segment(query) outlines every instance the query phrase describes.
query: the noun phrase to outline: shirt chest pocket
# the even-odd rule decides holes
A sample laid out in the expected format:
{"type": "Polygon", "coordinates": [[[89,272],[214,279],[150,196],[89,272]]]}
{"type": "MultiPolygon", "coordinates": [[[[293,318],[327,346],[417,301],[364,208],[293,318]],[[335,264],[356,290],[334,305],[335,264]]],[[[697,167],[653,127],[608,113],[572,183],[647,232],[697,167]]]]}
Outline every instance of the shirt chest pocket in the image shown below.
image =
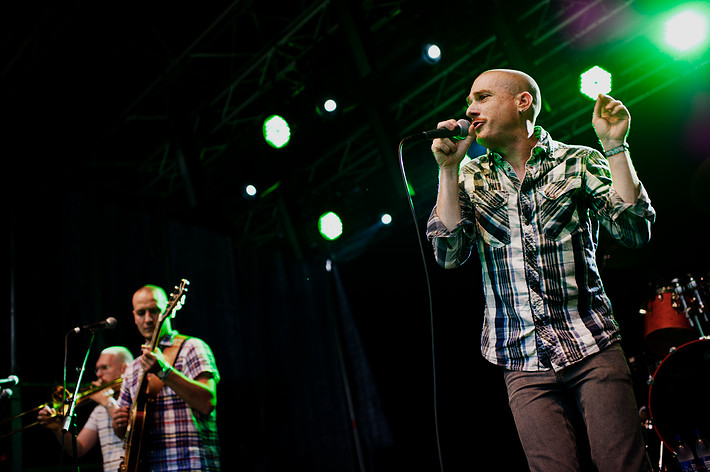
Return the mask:
{"type": "Polygon", "coordinates": [[[580,225],[577,206],[581,184],[581,178],[555,180],[538,190],[539,220],[542,233],[549,239],[560,239],[578,230],[580,225]]]}
{"type": "Polygon", "coordinates": [[[479,191],[473,193],[473,199],[475,206],[475,217],[480,238],[487,245],[493,247],[500,247],[509,244],[511,240],[509,219],[508,212],[508,194],[503,191],[479,191]]]}

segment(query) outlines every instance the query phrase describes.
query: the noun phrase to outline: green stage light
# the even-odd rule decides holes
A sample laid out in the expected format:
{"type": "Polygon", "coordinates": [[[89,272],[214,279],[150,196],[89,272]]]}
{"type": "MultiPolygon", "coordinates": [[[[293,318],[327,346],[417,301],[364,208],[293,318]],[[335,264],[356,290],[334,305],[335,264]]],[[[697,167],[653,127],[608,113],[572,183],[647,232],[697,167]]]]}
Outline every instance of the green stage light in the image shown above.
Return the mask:
{"type": "Polygon", "coordinates": [[[343,226],[340,217],[334,212],[330,211],[322,214],[318,221],[318,228],[322,237],[328,240],[334,240],[340,237],[343,231],[343,226]]]}
{"type": "Polygon", "coordinates": [[[611,74],[598,66],[595,66],[580,75],[580,92],[596,101],[599,93],[608,94],[611,90],[611,86],[612,78],[611,74]]]}
{"type": "Polygon", "coordinates": [[[285,119],[277,115],[271,115],[264,121],[262,130],[264,138],[269,145],[277,149],[282,148],[287,145],[290,140],[290,127],[285,119]]]}
{"type": "Polygon", "coordinates": [[[708,34],[708,19],[699,11],[691,8],[682,11],[671,17],[665,24],[664,39],[667,45],[676,50],[682,52],[690,51],[700,46],[706,41],[708,34]]]}

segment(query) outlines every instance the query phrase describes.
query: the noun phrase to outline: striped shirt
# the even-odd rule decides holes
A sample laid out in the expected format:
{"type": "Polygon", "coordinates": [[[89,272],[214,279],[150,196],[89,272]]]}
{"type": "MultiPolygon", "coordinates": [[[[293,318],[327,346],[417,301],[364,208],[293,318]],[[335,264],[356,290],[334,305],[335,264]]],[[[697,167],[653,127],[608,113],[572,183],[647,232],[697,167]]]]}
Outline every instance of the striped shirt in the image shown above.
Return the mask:
{"type": "MultiPolygon", "coordinates": [[[[216,471],[220,469],[219,444],[215,409],[208,416],[194,410],[169,387],[163,386],[158,395],[153,408],[153,416],[148,418],[142,449],[146,452],[145,460],[150,471],[216,471]]],[[[193,379],[202,373],[211,373],[216,383],[220,380],[213,354],[209,346],[198,338],[187,338],[184,342],[172,366],[188,378],[193,379]]],[[[137,394],[143,372],[138,357],[127,367],[118,403],[119,407],[130,406],[137,394]]],[[[171,345],[177,332],[173,331],[171,335],[165,336],[158,345],[162,350],[171,345]]]]}
{"type": "Polygon", "coordinates": [[[538,140],[526,165],[526,175],[521,183],[511,165],[496,153],[490,151],[462,166],[459,178],[459,198],[463,220],[451,231],[447,230],[433,210],[427,226],[427,236],[432,240],[436,261],[445,268],[457,267],[466,261],[476,245],[482,265],[485,305],[481,347],[482,355],[490,362],[511,370],[537,371],[553,369],[557,371],[620,340],[619,327],[613,316],[611,304],[604,290],[595,257],[600,222],[621,245],[637,248],[648,241],[655,214],[645,189],[641,185],[639,198],[633,204],[625,203],[613,188],[608,161],[597,151],[588,147],[567,145],[553,140],[541,127],[535,127],[535,134],[538,140]]]}
{"type": "Polygon", "coordinates": [[[119,468],[124,452],[123,440],[116,435],[112,427],[112,419],[104,406],[97,405],[90,415],[84,427],[93,430],[97,432],[102,453],[103,461],[103,467],[105,472],[116,472],[119,468]]]}

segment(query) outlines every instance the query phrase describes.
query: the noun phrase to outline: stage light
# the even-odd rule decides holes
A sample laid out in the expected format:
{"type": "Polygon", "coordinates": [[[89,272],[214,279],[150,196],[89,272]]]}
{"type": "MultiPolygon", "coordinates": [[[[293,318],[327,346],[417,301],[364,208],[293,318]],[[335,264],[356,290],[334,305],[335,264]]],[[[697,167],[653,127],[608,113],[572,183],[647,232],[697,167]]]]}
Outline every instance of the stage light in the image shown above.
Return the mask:
{"type": "Polygon", "coordinates": [[[318,221],[318,228],[322,237],[328,240],[334,240],[338,238],[342,235],[343,229],[342,221],[336,213],[329,211],[321,215],[318,221]]]}
{"type": "Polygon", "coordinates": [[[665,24],[664,39],[667,45],[678,51],[683,52],[692,50],[703,44],[706,40],[708,33],[708,22],[706,17],[699,11],[692,9],[688,9],[674,15],[665,24]]]}
{"type": "Polygon", "coordinates": [[[608,94],[611,90],[612,78],[611,74],[598,66],[595,66],[580,75],[580,92],[594,100],[598,97],[599,93],[608,94]]]}
{"type": "Polygon", "coordinates": [[[391,224],[393,219],[391,215],[387,213],[385,213],[381,215],[381,219],[382,224],[387,225],[391,224]]]}
{"type": "Polygon", "coordinates": [[[287,145],[290,140],[290,128],[286,120],[280,116],[276,115],[271,115],[264,121],[262,130],[264,138],[269,145],[277,149],[282,148],[287,145]]]}
{"type": "Polygon", "coordinates": [[[257,193],[257,189],[254,185],[250,184],[248,184],[243,186],[242,190],[242,194],[244,198],[248,199],[252,199],[256,197],[257,193]]]}
{"type": "Polygon", "coordinates": [[[315,106],[316,113],[319,117],[329,119],[336,117],[339,113],[339,105],[337,101],[332,97],[328,96],[322,96],[315,106]]]}
{"type": "Polygon", "coordinates": [[[337,108],[337,102],[333,99],[326,99],[323,105],[323,109],[327,112],[330,113],[334,112],[337,108]]]}
{"type": "Polygon", "coordinates": [[[439,46],[435,44],[427,44],[423,50],[423,56],[426,61],[432,64],[438,63],[441,58],[442,52],[439,46]]]}

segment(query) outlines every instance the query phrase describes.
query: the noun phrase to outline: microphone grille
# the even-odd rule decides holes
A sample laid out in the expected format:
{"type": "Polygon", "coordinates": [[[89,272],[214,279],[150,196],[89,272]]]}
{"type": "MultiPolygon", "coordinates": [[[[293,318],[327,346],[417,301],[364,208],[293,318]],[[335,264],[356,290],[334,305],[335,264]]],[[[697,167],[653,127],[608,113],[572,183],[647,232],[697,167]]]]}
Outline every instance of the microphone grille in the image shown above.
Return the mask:
{"type": "Polygon", "coordinates": [[[455,137],[464,138],[468,137],[469,133],[470,124],[471,124],[468,120],[464,119],[459,119],[457,122],[460,128],[459,135],[455,137]]]}
{"type": "Polygon", "coordinates": [[[116,327],[117,323],[117,319],[113,317],[108,317],[106,320],[107,326],[106,326],[108,329],[112,329],[116,327]]]}

